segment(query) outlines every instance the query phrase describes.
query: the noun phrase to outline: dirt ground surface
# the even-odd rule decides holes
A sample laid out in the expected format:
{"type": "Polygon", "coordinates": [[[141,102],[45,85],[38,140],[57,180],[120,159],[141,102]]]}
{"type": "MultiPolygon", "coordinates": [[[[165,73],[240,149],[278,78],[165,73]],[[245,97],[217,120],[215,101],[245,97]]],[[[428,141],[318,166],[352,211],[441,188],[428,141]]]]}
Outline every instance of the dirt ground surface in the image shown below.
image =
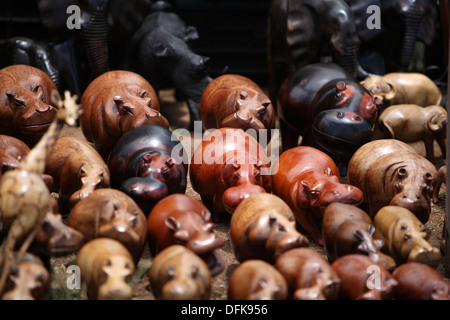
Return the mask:
{"type": "MultiPolygon", "coordinates": [[[[226,265],[225,270],[221,273],[213,278],[212,292],[209,299],[216,300],[223,300],[228,299],[227,293],[228,285],[228,281],[234,269],[238,266],[238,262],[235,258],[229,234],[229,226],[224,224],[216,224],[214,232],[225,240],[225,245],[217,251],[222,257],[226,265]]],[[[75,253],[62,257],[51,257],[52,274],[51,291],[50,299],[60,300],[63,299],[87,299],[83,290],[73,289],[67,289],[67,281],[71,273],[67,273],[67,267],[75,263],[75,253]]],[[[189,115],[187,107],[185,103],[175,101],[172,90],[161,91],[160,100],[161,112],[169,121],[171,128],[187,128],[189,124],[189,115]]],[[[133,280],[133,289],[134,295],[133,299],[138,300],[155,300],[148,277],[148,270],[152,262],[152,258],[147,247],[144,252],[137,266],[135,276],[133,280]]],[[[443,223],[445,215],[445,185],[443,185],[440,192],[440,198],[438,204],[432,204],[432,209],[430,219],[427,223],[426,227],[428,234],[428,240],[434,247],[440,247],[442,237],[443,223]]],[[[80,128],[70,128],[64,127],[62,135],[74,135],[83,138],[80,128]]],[[[437,143],[435,147],[436,158],[435,163],[437,169],[445,163],[437,143]]],[[[422,142],[418,142],[410,145],[420,154],[425,156],[425,150],[422,142]]],[[[188,178],[188,183],[186,194],[200,200],[199,194],[193,190],[188,178]]],[[[309,246],[317,250],[326,258],[323,248],[312,243],[309,246]]],[[[437,269],[444,276],[443,258],[437,269]]],[[[201,141],[193,141],[192,147],[201,141]]]]}

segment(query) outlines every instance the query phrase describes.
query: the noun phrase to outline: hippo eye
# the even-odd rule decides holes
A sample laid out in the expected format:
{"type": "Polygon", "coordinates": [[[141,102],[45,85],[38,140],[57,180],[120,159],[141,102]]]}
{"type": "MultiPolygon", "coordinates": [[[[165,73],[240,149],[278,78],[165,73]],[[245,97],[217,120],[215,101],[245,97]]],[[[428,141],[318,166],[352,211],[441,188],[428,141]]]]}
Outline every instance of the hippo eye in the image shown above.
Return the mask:
{"type": "Polygon", "coordinates": [[[337,93],[339,94],[336,94],[336,100],[340,100],[343,96],[345,94],[341,93],[337,93]]]}
{"type": "Polygon", "coordinates": [[[123,106],[121,112],[123,114],[128,114],[133,116],[134,115],[132,109],[126,106],[123,106]]]}
{"type": "Polygon", "coordinates": [[[142,89],[138,92],[138,96],[141,98],[143,98],[147,96],[147,94],[146,90],[142,89]]]}
{"type": "Polygon", "coordinates": [[[191,272],[192,272],[191,274],[193,279],[197,279],[199,276],[199,266],[197,265],[193,265],[192,268],[191,272]]]}
{"type": "Polygon", "coordinates": [[[135,227],[137,223],[137,218],[138,217],[134,216],[130,218],[129,221],[132,227],[135,227]]]}
{"type": "Polygon", "coordinates": [[[43,272],[41,273],[36,277],[36,281],[40,282],[42,283],[46,277],[46,273],[43,272]]]}
{"type": "Polygon", "coordinates": [[[433,177],[431,173],[426,173],[424,176],[425,179],[429,181],[430,181],[434,178],[433,177]]]}
{"type": "Polygon", "coordinates": [[[258,116],[263,117],[266,113],[266,108],[261,108],[263,109],[260,109],[257,113],[258,116]]]}
{"type": "Polygon", "coordinates": [[[399,178],[403,178],[402,179],[406,178],[408,174],[406,169],[405,168],[401,168],[398,170],[398,174],[399,178]]]}
{"type": "Polygon", "coordinates": [[[278,225],[278,231],[283,232],[287,231],[286,230],[286,228],[282,225],[278,225]]]}
{"type": "Polygon", "coordinates": [[[261,176],[261,172],[258,170],[254,170],[254,176],[255,178],[259,178],[261,176]]]}
{"type": "Polygon", "coordinates": [[[110,259],[107,259],[105,265],[106,266],[112,266],[112,263],[110,259]]]}
{"type": "Polygon", "coordinates": [[[119,210],[120,208],[119,204],[115,203],[114,204],[113,206],[114,210],[119,210]]]}
{"type": "Polygon", "coordinates": [[[337,114],[337,118],[341,119],[344,118],[344,112],[338,112],[337,114]]]}
{"type": "Polygon", "coordinates": [[[17,99],[14,102],[14,107],[18,108],[25,107],[25,102],[17,99]]]}
{"type": "Polygon", "coordinates": [[[320,194],[320,191],[314,190],[310,190],[309,195],[310,193],[310,197],[314,198],[318,198],[320,194]]]}
{"type": "Polygon", "coordinates": [[[267,285],[268,280],[265,278],[261,278],[258,282],[255,288],[255,291],[259,291],[264,289],[267,288],[268,283],[267,285]]]}
{"type": "Polygon", "coordinates": [[[241,177],[240,176],[238,172],[234,172],[233,175],[233,179],[237,180],[241,177]]]}
{"type": "Polygon", "coordinates": [[[175,275],[175,270],[174,266],[169,264],[169,265],[166,266],[166,271],[169,278],[169,279],[173,279],[174,278],[176,274],[175,275]]]}
{"type": "Polygon", "coordinates": [[[409,234],[405,234],[404,236],[404,240],[409,240],[411,238],[409,234]]]}
{"type": "Polygon", "coordinates": [[[248,93],[245,91],[241,91],[240,94],[240,99],[246,99],[248,97],[248,93]]]}

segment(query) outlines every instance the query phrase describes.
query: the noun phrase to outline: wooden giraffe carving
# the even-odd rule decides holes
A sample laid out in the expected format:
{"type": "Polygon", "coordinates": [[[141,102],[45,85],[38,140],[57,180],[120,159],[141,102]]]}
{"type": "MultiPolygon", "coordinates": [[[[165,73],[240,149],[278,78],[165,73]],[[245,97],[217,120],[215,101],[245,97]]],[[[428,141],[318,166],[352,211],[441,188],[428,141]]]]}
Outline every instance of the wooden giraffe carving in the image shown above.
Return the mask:
{"type": "Polygon", "coordinates": [[[71,96],[67,90],[63,102],[55,90],[51,95],[53,101],[58,107],[55,119],[37,144],[22,160],[16,169],[7,171],[0,179],[0,220],[3,224],[4,230],[8,230],[0,256],[0,297],[3,293],[6,282],[14,265],[20,261],[34,238],[37,230],[42,224],[51,207],[52,201],[50,193],[42,178],[45,168],[46,159],[59,135],[64,123],[73,126],[81,112],[80,106],[76,103],[77,95],[71,96]],[[17,254],[13,254],[18,243],[22,243],[17,254]]]}

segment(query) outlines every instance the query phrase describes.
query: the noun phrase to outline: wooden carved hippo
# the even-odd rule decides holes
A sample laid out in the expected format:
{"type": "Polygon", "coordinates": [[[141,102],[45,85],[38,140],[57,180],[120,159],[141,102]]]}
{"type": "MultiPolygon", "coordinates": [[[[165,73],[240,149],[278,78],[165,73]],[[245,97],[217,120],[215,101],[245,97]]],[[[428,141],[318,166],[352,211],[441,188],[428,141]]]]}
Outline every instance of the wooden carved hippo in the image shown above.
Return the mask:
{"type": "Polygon", "coordinates": [[[136,201],[143,211],[146,216],[156,203],[161,199],[170,194],[177,193],[185,193],[187,182],[188,161],[186,157],[186,153],[182,145],[174,135],[167,129],[154,125],[147,125],[132,130],[121,137],[111,152],[108,162],[110,172],[114,172],[111,178],[111,183],[112,187],[119,189],[127,194],[136,201]]]}
{"type": "Polygon", "coordinates": [[[442,94],[437,86],[430,78],[423,74],[419,73],[411,73],[393,72],[382,76],[374,75],[366,78],[359,83],[368,90],[375,96],[379,97],[383,102],[384,107],[401,104],[415,104],[424,107],[432,105],[439,105],[441,102],[442,94]]]}
{"type": "Polygon", "coordinates": [[[373,235],[375,230],[372,220],[366,212],[356,206],[342,203],[332,203],[326,208],[323,216],[322,231],[324,242],[324,247],[329,261],[333,262],[339,257],[349,254],[356,253],[366,255],[389,271],[393,270],[396,265],[393,258],[384,254],[380,250],[384,243],[379,239],[374,239],[373,235]]]}
{"type": "Polygon", "coordinates": [[[341,184],[340,179],[339,172],[332,158],[323,152],[312,147],[304,146],[299,146],[283,152],[273,166],[273,175],[272,179],[273,193],[280,197],[291,207],[297,221],[300,225],[311,237],[318,244],[323,244],[321,229],[324,210],[331,203],[338,202],[359,205],[362,201],[362,191],[354,186],[347,184],[341,184]]]}
{"type": "Polygon", "coordinates": [[[423,141],[425,145],[427,159],[432,162],[434,161],[434,141],[438,141],[444,160],[446,157],[447,116],[446,110],[443,107],[435,105],[423,107],[413,104],[402,104],[400,105],[394,105],[389,107],[382,112],[378,118],[375,126],[373,135],[374,139],[396,139],[408,143],[419,141],[423,141]]]}
{"type": "Polygon", "coordinates": [[[297,248],[288,251],[279,256],[276,262],[275,266],[281,273],[287,281],[291,296],[296,300],[333,300],[337,298],[341,281],[332,267],[318,252],[311,248],[297,248]]]}
{"type": "MultiPolygon", "coordinates": [[[[0,177],[8,170],[16,169],[19,163],[30,150],[30,147],[24,142],[12,136],[0,134],[0,177]]],[[[50,190],[53,186],[54,182],[52,177],[47,174],[43,174],[42,179],[50,190]]]]}
{"type": "Polygon", "coordinates": [[[79,201],[71,210],[67,223],[71,227],[82,233],[85,241],[89,241],[95,238],[104,237],[115,239],[125,246],[131,253],[136,263],[138,262],[145,247],[147,237],[146,218],[143,212],[131,198],[124,193],[115,189],[104,188],[95,190],[86,198],[79,201]]]}
{"type": "Polygon", "coordinates": [[[450,300],[450,282],[442,276],[437,270],[425,264],[417,262],[407,262],[397,267],[392,274],[398,283],[395,289],[395,298],[399,300],[450,300]]]}
{"type": "Polygon", "coordinates": [[[429,219],[432,192],[436,171],[435,166],[425,158],[417,154],[415,150],[405,143],[395,139],[382,139],[370,142],[358,149],[349,162],[348,171],[348,179],[349,183],[361,189],[364,194],[364,203],[368,205],[368,212],[372,218],[383,206],[394,205],[405,207],[415,214],[423,224],[429,219]]]}
{"type": "Polygon", "coordinates": [[[0,134],[13,136],[25,142],[29,147],[33,147],[37,143],[47,130],[54,119],[56,114],[56,106],[51,101],[50,94],[53,90],[57,92],[56,86],[48,75],[39,69],[28,65],[11,65],[0,70],[0,134]]]}
{"type": "Polygon", "coordinates": [[[152,255],[155,255],[162,250],[173,244],[181,243],[198,255],[205,261],[210,269],[213,276],[223,271],[224,267],[224,262],[216,250],[224,245],[224,240],[214,234],[214,225],[211,221],[211,213],[201,202],[191,197],[184,194],[172,194],[159,201],[151,211],[147,219],[148,237],[149,245],[152,255]]]}
{"type": "Polygon", "coordinates": [[[230,277],[228,285],[228,299],[233,300],[286,300],[288,297],[288,285],[282,274],[272,265],[262,260],[253,259],[251,260],[247,260],[240,264],[238,266],[233,272],[230,277]]]}
{"type": "Polygon", "coordinates": [[[213,221],[227,220],[239,203],[248,196],[258,193],[271,192],[271,185],[270,164],[266,152],[256,139],[241,129],[229,128],[221,128],[215,130],[204,138],[193,154],[190,165],[190,178],[193,189],[199,193],[203,202],[213,214],[213,221]]]}
{"type": "Polygon", "coordinates": [[[300,135],[302,136],[302,145],[315,147],[330,154],[338,165],[341,175],[345,175],[346,167],[349,159],[360,146],[372,140],[372,126],[378,114],[378,107],[382,101],[376,99],[351,76],[336,64],[327,64],[318,63],[305,66],[297,70],[283,82],[278,95],[279,101],[278,110],[283,152],[296,146],[300,135]]]}
{"type": "Polygon", "coordinates": [[[235,74],[226,74],[216,78],[210,82],[203,92],[199,107],[200,116],[202,123],[204,129],[227,127],[240,128],[246,131],[253,128],[258,136],[260,129],[267,129],[269,135],[272,128],[273,130],[275,123],[275,113],[271,102],[267,96],[257,84],[247,77],[235,74]]]}
{"type": "Polygon", "coordinates": [[[52,176],[54,180],[54,191],[58,193],[62,203],[68,200],[71,208],[80,200],[86,198],[94,190],[98,188],[107,188],[110,184],[110,174],[108,166],[96,150],[87,142],[79,138],[71,136],[64,136],[57,139],[46,161],[46,165],[45,172],[52,176]]]}
{"type": "Polygon", "coordinates": [[[169,127],[168,121],[159,112],[159,103],[158,98],[152,86],[142,77],[134,72],[122,70],[115,70],[104,73],[92,81],[86,89],[81,100],[84,110],[80,120],[82,131],[87,140],[93,143],[100,154],[106,161],[109,153],[121,136],[132,129],[145,125],[151,124],[161,126],[165,128],[169,127]]]}
{"type": "Polygon", "coordinates": [[[79,251],[76,258],[76,264],[80,269],[82,286],[86,288],[87,297],[91,300],[128,300],[132,298],[132,288],[129,284],[135,272],[135,265],[129,250],[116,240],[108,238],[96,238],[86,243],[79,251]]]}
{"type": "Polygon", "coordinates": [[[307,238],[296,230],[296,224],[294,215],[288,205],[281,198],[269,193],[252,194],[240,203],[235,210],[231,218],[230,227],[231,240],[235,256],[239,262],[251,259],[258,259],[266,261],[270,263],[274,263],[279,255],[287,251],[299,247],[306,246],[310,243],[307,238]]]}
{"type": "Polygon", "coordinates": [[[376,230],[374,234],[374,237],[383,241],[385,245],[383,250],[395,259],[398,265],[407,262],[419,262],[431,265],[433,267],[437,267],[441,259],[441,254],[439,249],[434,247],[426,240],[427,234],[424,224],[409,210],[398,206],[385,206],[377,212],[373,220],[374,225],[376,230]]]}
{"type": "Polygon", "coordinates": [[[340,257],[330,265],[335,271],[341,281],[338,297],[338,299],[365,300],[390,300],[394,298],[395,288],[398,284],[394,277],[384,268],[365,255],[359,254],[351,254],[340,257]]]}
{"type": "Polygon", "coordinates": [[[6,291],[1,297],[2,300],[42,300],[48,297],[50,286],[50,273],[38,257],[30,253],[26,253],[18,264],[13,269],[6,287],[6,291]]]}
{"type": "Polygon", "coordinates": [[[152,291],[157,299],[168,300],[205,300],[209,299],[212,285],[212,277],[209,269],[205,262],[195,253],[181,244],[173,244],[160,252],[156,255],[148,272],[152,291]]]}

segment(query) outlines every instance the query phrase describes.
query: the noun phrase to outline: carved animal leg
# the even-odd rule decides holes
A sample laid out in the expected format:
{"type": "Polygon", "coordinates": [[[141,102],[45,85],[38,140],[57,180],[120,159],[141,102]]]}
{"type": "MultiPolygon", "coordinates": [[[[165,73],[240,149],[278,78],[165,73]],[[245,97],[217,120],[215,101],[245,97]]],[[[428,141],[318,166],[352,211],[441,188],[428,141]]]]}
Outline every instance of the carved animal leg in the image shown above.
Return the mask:
{"type": "Polygon", "coordinates": [[[437,137],[436,140],[441,150],[442,155],[443,159],[446,159],[446,148],[447,142],[445,137],[437,137]]]}
{"type": "Polygon", "coordinates": [[[424,139],[425,146],[426,152],[426,158],[431,162],[433,162],[435,160],[434,155],[434,140],[432,136],[425,136],[424,139]]]}
{"type": "Polygon", "coordinates": [[[434,182],[432,200],[435,203],[437,203],[439,199],[439,192],[442,184],[445,183],[446,179],[446,167],[444,164],[438,171],[437,177],[436,178],[434,182]]]}

